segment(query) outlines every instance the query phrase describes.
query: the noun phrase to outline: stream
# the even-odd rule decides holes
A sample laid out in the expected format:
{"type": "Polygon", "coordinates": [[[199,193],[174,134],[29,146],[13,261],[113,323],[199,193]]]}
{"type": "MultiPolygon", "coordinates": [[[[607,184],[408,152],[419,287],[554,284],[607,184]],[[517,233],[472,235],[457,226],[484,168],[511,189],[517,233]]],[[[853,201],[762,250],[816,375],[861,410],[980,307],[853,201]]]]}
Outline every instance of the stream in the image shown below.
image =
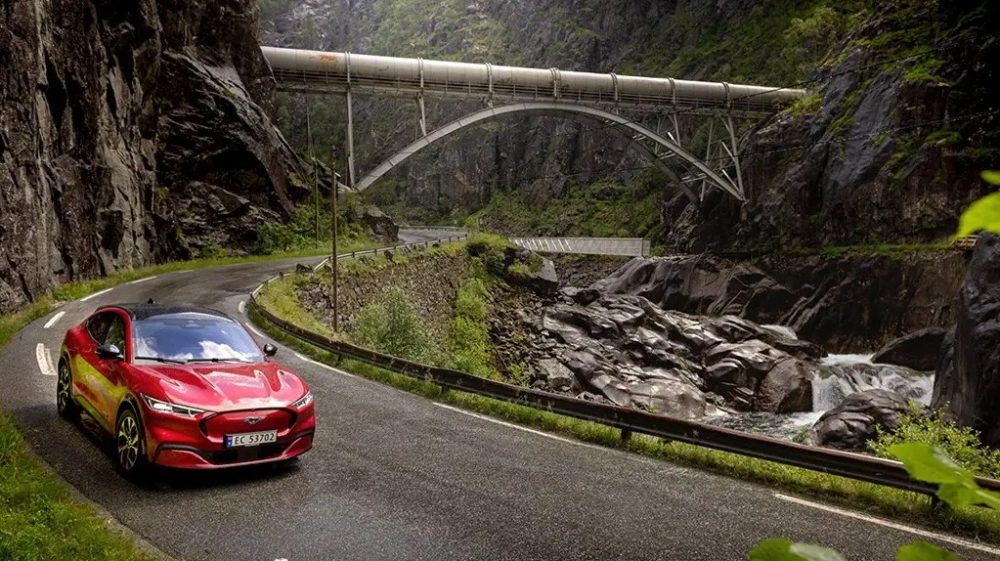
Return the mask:
{"type": "Polygon", "coordinates": [[[813,401],[813,411],[787,414],[753,413],[738,413],[711,420],[712,424],[729,428],[786,439],[800,441],[805,437],[807,432],[824,413],[835,407],[847,396],[856,392],[879,388],[895,391],[923,405],[930,405],[935,374],[919,372],[898,366],[872,363],[870,354],[835,354],[822,358],[823,372],[812,379],[813,401]]]}

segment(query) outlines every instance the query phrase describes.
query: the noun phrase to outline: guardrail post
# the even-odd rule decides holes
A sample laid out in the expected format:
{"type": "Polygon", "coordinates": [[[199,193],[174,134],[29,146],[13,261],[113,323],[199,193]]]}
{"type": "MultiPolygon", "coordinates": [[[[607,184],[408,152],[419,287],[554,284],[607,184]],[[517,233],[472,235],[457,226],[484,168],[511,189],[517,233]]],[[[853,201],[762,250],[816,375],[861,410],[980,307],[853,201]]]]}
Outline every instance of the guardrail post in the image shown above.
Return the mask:
{"type": "Polygon", "coordinates": [[[632,431],[628,429],[621,429],[621,442],[626,443],[630,441],[632,436],[632,431]]]}

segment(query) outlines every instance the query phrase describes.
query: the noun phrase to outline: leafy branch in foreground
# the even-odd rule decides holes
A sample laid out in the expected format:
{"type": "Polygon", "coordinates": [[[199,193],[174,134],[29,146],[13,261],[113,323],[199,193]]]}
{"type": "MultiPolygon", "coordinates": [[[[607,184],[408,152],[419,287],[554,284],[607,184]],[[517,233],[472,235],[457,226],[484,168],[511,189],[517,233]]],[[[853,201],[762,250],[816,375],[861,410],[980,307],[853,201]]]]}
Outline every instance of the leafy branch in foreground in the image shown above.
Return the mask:
{"type": "MultiPolygon", "coordinates": [[[[973,203],[960,217],[958,231],[955,237],[965,237],[981,231],[986,231],[1000,234],[1000,191],[986,196],[973,203]]],[[[992,171],[988,170],[982,172],[982,178],[987,182],[993,185],[1000,185],[1000,171],[992,171]]]]}
{"type": "MultiPolygon", "coordinates": [[[[957,463],[941,450],[929,444],[920,442],[906,442],[889,446],[889,452],[903,463],[904,467],[913,479],[938,485],[937,497],[952,507],[957,508],[978,505],[1000,511],[1000,494],[981,488],[977,483],[973,473],[957,463]]],[[[786,539],[770,539],[761,542],[754,547],[749,556],[750,561],[847,561],[844,557],[834,550],[813,544],[796,543],[786,539]]],[[[931,544],[923,542],[913,542],[897,549],[896,561],[962,561],[957,555],[931,544]]]]}

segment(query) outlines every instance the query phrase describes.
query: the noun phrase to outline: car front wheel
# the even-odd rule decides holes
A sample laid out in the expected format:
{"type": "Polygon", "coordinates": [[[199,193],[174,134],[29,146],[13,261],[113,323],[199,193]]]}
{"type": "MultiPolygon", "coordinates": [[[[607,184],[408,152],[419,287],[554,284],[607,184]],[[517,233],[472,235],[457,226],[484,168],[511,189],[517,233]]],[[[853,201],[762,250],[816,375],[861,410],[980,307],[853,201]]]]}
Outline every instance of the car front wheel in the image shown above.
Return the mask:
{"type": "Polygon", "coordinates": [[[73,421],[77,420],[79,416],[79,407],[72,397],[72,373],[66,361],[60,360],[58,369],[57,392],[56,404],[59,415],[68,420],[73,421]]]}
{"type": "Polygon", "coordinates": [[[138,480],[145,476],[148,468],[145,451],[144,434],[141,420],[136,412],[130,407],[124,407],[118,417],[115,430],[115,448],[114,453],[115,466],[118,472],[127,478],[133,480],[138,480]]]}

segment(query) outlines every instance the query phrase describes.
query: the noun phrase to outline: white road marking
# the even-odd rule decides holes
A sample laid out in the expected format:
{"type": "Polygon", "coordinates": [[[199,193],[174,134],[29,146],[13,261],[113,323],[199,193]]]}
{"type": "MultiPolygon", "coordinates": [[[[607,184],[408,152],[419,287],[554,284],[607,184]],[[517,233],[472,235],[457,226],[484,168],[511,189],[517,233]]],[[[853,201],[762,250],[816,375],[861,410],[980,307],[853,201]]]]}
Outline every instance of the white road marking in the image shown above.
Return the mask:
{"type": "Polygon", "coordinates": [[[191,269],[188,269],[184,270],[179,270],[174,272],[174,274],[183,274],[192,272],[192,270],[191,269]]]}
{"type": "Polygon", "coordinates": [[[248,321],[245,325],[246,327],[261,338],[266,338],[266,336],[252,325],[248,321]]]}
{"type": "Polygon", "coordinates": [[[36,358],[41,374],[47,376],[57,376],[53,366],[51,356],[44,344],[40,343],[36,347],[36,358]]]}
{"type": "Polygon", "coordinates": [[[156,278],[157,278],[158,275],[152,275],[154,276],[150,276],[131,281],[126,284],[131,285],[142,283],[156,278]]]}
{"type": "Polygon", "coordinates": [[[864,514],[846,510],[786,495],[775,493],[775,498],[816,509],[864,521],[927,538],[969,549],[989,553],[1000,557],[1000,548],[996,548],[963,539],[934,532],[878,518],[864,514]]]}
{"type": "Polygon", "coordinates": [[[66,311],[60,311],[54,315],[43,325],[43,329],[48,329],[52,327],[55,323],[65,315],[66,311]]]}
{"type": "Polygon", "coordinates": [[[246,305],[245,301],[240,301],[238,305],[238,310],[240,314],[244,314],[246,305]]]}
{"type": "Polygon", "coordinates": [[[301,360],[327,370],[344,376],[353,378],[357,378],[357,376],[353,374],[347,372],[331,366],[311,359],[299,353],[294,353],[295,356],[301,360]]]}
{"type": "Polygon", "coordinates": [[[508,427],[531,433],[578,446],[582,446],[591,447],[591,445],[555,435],[545,432],[525,427],[516,424],[503,421],[479,414],[463,410],[455,407],[440,403],[434,401],[434,405],[443,408],[469,416],[477,418],[508,427]]]}
{"type": "Polygon", "coordinates": [[[80,302],[84,302],[109,292],[114,288],[108,288],[92,294],[91,294],[79,300],[80,302]]]}

